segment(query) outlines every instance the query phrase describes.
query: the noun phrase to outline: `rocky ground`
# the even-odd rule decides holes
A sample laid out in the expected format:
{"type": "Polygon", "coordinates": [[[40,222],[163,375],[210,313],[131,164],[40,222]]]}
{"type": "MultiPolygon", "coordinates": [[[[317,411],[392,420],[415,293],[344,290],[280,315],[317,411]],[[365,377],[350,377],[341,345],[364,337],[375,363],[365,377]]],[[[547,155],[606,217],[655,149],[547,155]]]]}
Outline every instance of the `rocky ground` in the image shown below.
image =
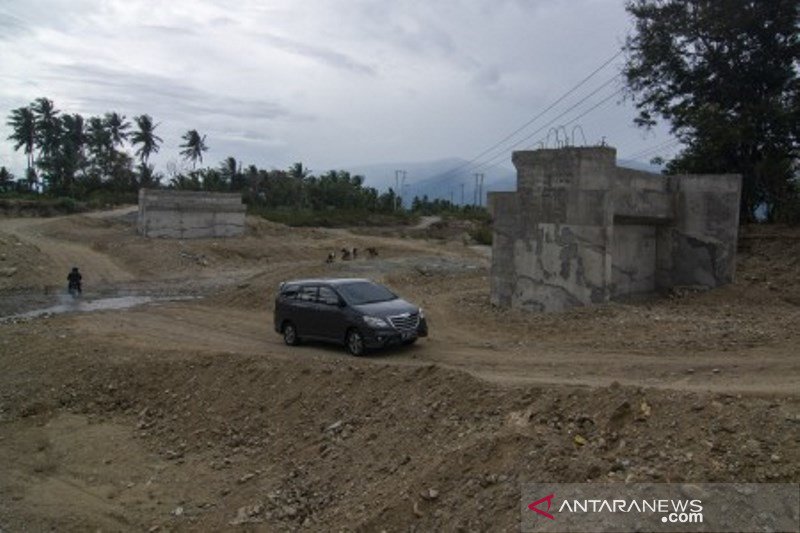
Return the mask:
{"type": "Polygon", "coordinates": [[[290,229],[254,219],[241,240],[150,241],[136,236],[129,213],[0,221],[0,334],[0,512],[0,531],[37,530],[388,530],[518,530],[521,482],[800,481],[800,326],[800,231],[773,227],[746,228],[741,239],[737,283],[710,293],[683,292],[555,315],[534,315],[494,309],[488,304],[487,257],[458,238],[406,239],[383,235],[355,235],[344,230],[290,229]],[[375,277],[427,309],[432,336],[416,345],[355,359],[336,347],[312,344],[289,349],[271,329],[271,299],[280,280],[307,275],[353,275],[375,277]],[[128,294],[197,298],[180,301],[162,300],[133,309],[9,319],[16,313],[51,304],[61,298],[62,280],[71,265],[78,264],[87,280],[85,300],[128,294]],[[326,253],[344,246],[379,247],[380,258],[324,265],[326,253]]]}

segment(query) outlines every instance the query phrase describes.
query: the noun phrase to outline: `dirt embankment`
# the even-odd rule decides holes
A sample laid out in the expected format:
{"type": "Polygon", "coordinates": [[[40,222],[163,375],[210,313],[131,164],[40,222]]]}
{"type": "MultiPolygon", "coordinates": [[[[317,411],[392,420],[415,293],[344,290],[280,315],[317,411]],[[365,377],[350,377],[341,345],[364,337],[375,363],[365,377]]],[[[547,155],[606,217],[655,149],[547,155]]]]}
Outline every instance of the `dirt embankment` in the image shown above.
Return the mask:
{"type": "Polygon", "coordinates": [[[262,528],[268,530],[517,530],[520,482],[638,481],[800,481],[800,359],[800,230],[753,227],[742,232],[737,283],[709,293],[683,293],[546,316],[494,309],[488,303],[488,261],[459,241],[431,241],[353,234],[343,230],[291,229],[261,221],[249,221],[247,236],[237,240],[153,241],[136,236],[130,218],[75,216],[45,221],[12,219],[0,225],[0,253],[19,270],[0,280],[0,299],[8,309],[60,287],[63,267],[77,260],[88,279],[87,298],[122,291],[204,296],[197,300],[156,304],[128,310],[66,315],[0,324],[0,470],[0,529],[206,530],[262,528]],[[431,324],[431,337],[413,346],[354,360],[338,348],[312,344],[289,349],[271,329],[270,301],[278,282],[292,276],[373,276],[424,307],[431,324]],[[324,264],[328,252],[351,246],[380,248],[377,259],[324,264]]]}
{"type": "Polygon", "coordinates": [[[114,352],[104,345],[88,351],[63,325],[35,326],[43,348],[15,349],[4,359],[2,396],[4,436],[0,444],[0,457],[10,475],[0,483],[6,527],[15,530],[23,524],[37,528],[57,523],[69,529],[114,528],[219,529],[237,521],[268,524],[270,529],[420,529],[516,530],[520,482],[528,481],[577,482],[588,481],[796,481],[800,475],[800,405],[795,399],[668,391],[618,386],[582,388],[559,386],[502,387],[432,365],[408,367],[344,358],[333,350],[295,359],[160,351],[114,352]],[[57,350],[46,338],[60,339],[57,350]]]}

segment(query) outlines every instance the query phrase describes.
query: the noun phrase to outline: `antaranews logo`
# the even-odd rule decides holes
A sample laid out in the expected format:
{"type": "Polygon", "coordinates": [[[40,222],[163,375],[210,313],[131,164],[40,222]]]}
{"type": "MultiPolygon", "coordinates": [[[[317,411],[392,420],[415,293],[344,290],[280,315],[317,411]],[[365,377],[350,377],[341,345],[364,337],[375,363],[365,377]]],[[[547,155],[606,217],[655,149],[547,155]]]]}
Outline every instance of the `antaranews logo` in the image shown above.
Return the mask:
{"type": "Polygon", "coordinates": [[[665,533],[679,530],[689,533],[735,533],[763,531],[781,531],[800,533],[800,483],[762,484],[714,483],[522,483],[519,504],[522,531],[526,533],[543,533],[549,531],[568,531],[572,533],[593,533],[612,530],[621,533],[633,533],[644,530],[665,533]]]}
{"type": "Polygon", "coordinates": [[[555,517],[553,515],[538,508],[538,506],[546,501],[547,503],[547,511],[551,509],[552,500],[555,495],[554,493],[529,504],[528,507],[530,510],[543,516],[554,521],[555,517]]]}
{"type": "MultiPolygon", "coordinates": [[[[637,513],[662,515],[660,519],[662,523],[703,523],[703,510],[702,501],[695,499],[688,500],[658,499],[613,499],[593,498],[591,499],[564,499],[557,507],[557,513],[585,514],[594,513],[637,513]]],[[[555,520],[555,516],[549,512],[556,494],[552,493],[527,505],[528,509],[550,520],[555,520]],[[548,505],[546,511],[538,507],[545,503],[548,505]]]]}

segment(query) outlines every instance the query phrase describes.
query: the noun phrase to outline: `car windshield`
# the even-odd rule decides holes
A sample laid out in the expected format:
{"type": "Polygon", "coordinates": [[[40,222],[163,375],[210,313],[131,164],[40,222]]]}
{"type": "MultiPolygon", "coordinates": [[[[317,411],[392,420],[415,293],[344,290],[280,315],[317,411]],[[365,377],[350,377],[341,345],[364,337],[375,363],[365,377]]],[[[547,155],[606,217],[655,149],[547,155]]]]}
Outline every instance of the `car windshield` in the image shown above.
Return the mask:
{"type": "Polygon", "coordinates": [[[380,285],[371,282],[363,281],[344,284],[336,286],[339,292],[350,305],[357,305],[373,303],[393,300],[398,297],[386,288],[380,285]]]}

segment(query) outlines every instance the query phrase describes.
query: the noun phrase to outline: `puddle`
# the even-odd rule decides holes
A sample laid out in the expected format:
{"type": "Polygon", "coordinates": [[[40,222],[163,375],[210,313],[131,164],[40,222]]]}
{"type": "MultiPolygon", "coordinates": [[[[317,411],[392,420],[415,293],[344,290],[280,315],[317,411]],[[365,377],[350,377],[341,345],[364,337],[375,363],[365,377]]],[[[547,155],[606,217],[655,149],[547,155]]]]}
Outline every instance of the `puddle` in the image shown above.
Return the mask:
{"type": "Polygon", "coordinates": [[[0,321],[19,319],[28,319],[57,314],[126,309],[154,302],[179,301],[197,299],[193,296],[175,297],[131,296],[114,297],[89,300],[75,299],[69,296],[61,297],[61,303],[45,308],[33,310],[23,313],[4,317],[0,317],[0,321]]]}

